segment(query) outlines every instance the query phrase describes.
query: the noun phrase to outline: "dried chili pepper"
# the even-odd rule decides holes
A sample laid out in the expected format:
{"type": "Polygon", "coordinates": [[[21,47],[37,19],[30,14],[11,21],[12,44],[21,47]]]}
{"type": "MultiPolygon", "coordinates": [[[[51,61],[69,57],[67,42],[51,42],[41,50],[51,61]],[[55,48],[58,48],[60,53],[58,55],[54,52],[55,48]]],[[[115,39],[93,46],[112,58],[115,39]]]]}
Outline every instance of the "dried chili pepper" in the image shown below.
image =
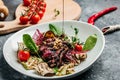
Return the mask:
{"type": "Polygon", "coordinates": [[[95,20],[96,20],[100,17],[104,15],[117,9],[117,7],[116,6],[112,6],[114,7],[107,8],[95,14],[90,17],[89,16],[88,23],[89,23],[93,25],[94,25],[95,20]]]}

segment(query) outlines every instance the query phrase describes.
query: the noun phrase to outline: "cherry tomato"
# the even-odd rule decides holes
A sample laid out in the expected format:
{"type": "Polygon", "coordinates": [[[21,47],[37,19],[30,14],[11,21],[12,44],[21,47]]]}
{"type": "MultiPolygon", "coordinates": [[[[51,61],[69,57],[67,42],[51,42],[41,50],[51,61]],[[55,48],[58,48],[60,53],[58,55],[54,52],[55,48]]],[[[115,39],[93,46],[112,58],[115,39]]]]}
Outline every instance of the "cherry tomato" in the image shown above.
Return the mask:
{"type": "Polygon", "coordinates": [[[25,6],[29,6],[31,4],[32,0],[23,0],[24,7],[25,6]]]}
{"type": "Polygon", "coordinates": [[[30,12],[34,12],[35,10],[35,8],[30,8],[30,12]]]}
{"type": "Polygon", "coordinates": [[[39,11],[37,12],[40,17],[41,20],[44,14],[44,12],[43,11],[39,11]]]}
{"type": "Polygon", "coordinates": [[[39,22],[40,18],[41,17],[37,14],[34,15],[30,18],[32,19],[30,19],[32,24],[35,24],[39,22]]]}
{"type": "Polygon", "coordinates": [[[20,23],[23,24],[27,24],[29,20],[28,16],[23,16],[25,15],[21,16],[20,17],[20,23]]]}
{"type": "Polygon", "coordinates": [[[32,4],[31,8],[35,8],[34,9],[38,6],[36,4],[32,4]]]}
{"type": "Polygon", "coordinates": [[[18,53],[18,59],[21,61],[27,61],[29,59],[30,55],[31,54],[27,51],[20,50],[18,53]]]}
{"type": "Polygon", "coordinates": [[[45,2],[41,2],[40,5],[44,7],[45,9],[46,7],[46,3],[45,2]]]}
{"type": "Polygon", "coordinates": [[[75,49],[78,51],[82,51],[82,45],[76,44],[75,45],[75,49]]]}
{"type": "Polygon", "coordinates": [[[37,4],[37,2],[39,1],[35,0],[33,2],[33,4],[37,4]]]}
{"type": "Polygon", "coordinates": [[[40,11],[41,9],[44,13],[45,12],[45,8],[42,6],[40,6],[40,11]]]}

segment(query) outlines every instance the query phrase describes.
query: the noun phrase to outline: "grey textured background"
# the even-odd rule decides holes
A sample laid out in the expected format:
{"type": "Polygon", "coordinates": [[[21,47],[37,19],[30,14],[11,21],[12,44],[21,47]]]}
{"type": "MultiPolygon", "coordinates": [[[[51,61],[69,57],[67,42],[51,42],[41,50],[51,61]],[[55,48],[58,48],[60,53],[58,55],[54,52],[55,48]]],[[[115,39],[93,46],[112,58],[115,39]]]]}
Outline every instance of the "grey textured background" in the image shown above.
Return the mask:
{"type": "MultiPolygon", "coordinates": [[[[120,31],[117,31],[117,32],[107,35],[105,35],[106,43],[105,42],[105,47],[103,52],[99,59],[95,62],[89,70],[82,74],[72,79],[79,80],[120,80],[120,47],[119,49],[120,43],[120,31]]],[[[82,14],[80,20],[83,21],[87,22],[88,17],[94,13],[95,13],[105,8],[110,7],[114,5],[118,7],[118,10],[109,14],[106,15],[100,18],[96,21],[95,25],[99,27],[100,29],[105,26],[119,24],[120,22],[120,0],[74,0],[79,3],[82,8],[82,14]]],[[[3,47],[3,46],[5,42],[10,36],[14,34],[15,33],[13,33],[9,34],[0,36],[0,80],[39,80],[21,74],[11,68],[6,62],[3,56],[3,51],[2,53],[3,47]]],[[[8,7],[10,11],[10,14],[14,14],[14,12],[17,6],[23,0],[3,0],[8,7]]],[[[10,20],[14,19],[14,15],[9,15],[7,19],[5,20],[10,20]]],[[[8,47],[10,47],[9,45],[8,47]]]]}

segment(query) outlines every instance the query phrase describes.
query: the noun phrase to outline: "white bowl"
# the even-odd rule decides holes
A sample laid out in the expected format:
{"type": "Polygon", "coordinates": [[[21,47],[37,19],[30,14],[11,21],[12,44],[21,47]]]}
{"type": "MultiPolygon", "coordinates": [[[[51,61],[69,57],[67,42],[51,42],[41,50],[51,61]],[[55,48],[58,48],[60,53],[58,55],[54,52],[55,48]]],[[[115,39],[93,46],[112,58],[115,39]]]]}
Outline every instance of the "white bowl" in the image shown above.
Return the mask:
{"type": "Polygon", "coordinates": [[[84,61],[79,65],[75,67],[75,73],[69,75],[61,76],[46,77],[38,75],[39,74],[36,74],[34,70],[25,70],[21,64],[17,62],[17,52],[16,54],[17,50],[18,46],[17,47],[17,42],[22,42],[22,35],[26,33],[30,34],[32,36],[34,33],[36,29],[38,29],[42,32],[46,31],[50,28],[48,27],[49,23],[55,24],[55,25],[60,27],[61,29],[62,27],[62,23],[63,21],[58,21],[54,22],[51,22],[39,24],[26,28],[17,32],[8,39],[4,45],[3,50],[4,57],[7,62],[12,68],[21,73],[31,77],[42,79],[59,79],[63,78],[62,79],[73,77],[82,73],[88,69],[98,58],[101,54],[103,50],[105,43],[105,39],[102,32],[95,26],[93,25],[91,25],[87,23],[79,21],[64,21],[64,27],[65,33],[68,35],[74,35],[74,32],[72,28],[71,27],[71,26],[75,27],[79,29],[79,34],[78,34],[81,41],[85,42],[86,38],[91,35],[93,34],[97,34],[98,37],[97,42],[95,46],[92,50],[87,53],[88,56],[86,60],[84,61]]]}

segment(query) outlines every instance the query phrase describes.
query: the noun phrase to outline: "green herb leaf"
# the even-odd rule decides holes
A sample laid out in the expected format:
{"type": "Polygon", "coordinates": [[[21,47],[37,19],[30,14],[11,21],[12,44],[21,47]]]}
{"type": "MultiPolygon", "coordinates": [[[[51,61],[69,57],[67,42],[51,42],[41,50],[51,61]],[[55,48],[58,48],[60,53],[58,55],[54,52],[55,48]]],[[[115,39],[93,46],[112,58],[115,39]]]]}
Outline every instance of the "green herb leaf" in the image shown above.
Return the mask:
{"type": "Polygon", "coordinates": [[[50,24],[49,23],[49,28],[54,34],[59,36],[62,35],[62,31],[63,30],[59,29],[59,27],[54,26],[56,25],[50,24]]]}
{"type": "Polygon", "coordinates": [[[86,41],[83,47],[83,50],[86,51],[90,50],[96,45],[97,39],[97,35],[95,34],[90,36],[89,36],[86,41]]]}
{"type": "Polygon", "coordinates": [[[54,9],[55,15],[56,18],[60,13],[60,11],[56,9],[54,9]]]}
{"type": "Polygon", "coordinates": [[[73,43],[77,42],[77,38],[72,36],[72,41],[73,43]]]}
{"type": "Polygon", "coordinates": [[[58,71],[58,67],[56,67],[54,68],[53,69],[56,74],[58,71]]]}
{"type": "Polygon", "coordinates": [[[74,28],[75,32],[76,37],[79,31],[77,28],[74,28]]]}
{"type": "Polygon", "coordinates": [[[76,36],[74,36],[76,37],[72,36],[71,40],[72,38],[72,43],[78,43],[79,45],[80,41],[76,36]]]}
{"type": "Polygon", "coordinates": [[[38,53],[38,49],[36,45],[29,34],[24,34],[23,37],[23,41],[27,48],[30,49],[31,52],[34,53],[38,53]]]}

